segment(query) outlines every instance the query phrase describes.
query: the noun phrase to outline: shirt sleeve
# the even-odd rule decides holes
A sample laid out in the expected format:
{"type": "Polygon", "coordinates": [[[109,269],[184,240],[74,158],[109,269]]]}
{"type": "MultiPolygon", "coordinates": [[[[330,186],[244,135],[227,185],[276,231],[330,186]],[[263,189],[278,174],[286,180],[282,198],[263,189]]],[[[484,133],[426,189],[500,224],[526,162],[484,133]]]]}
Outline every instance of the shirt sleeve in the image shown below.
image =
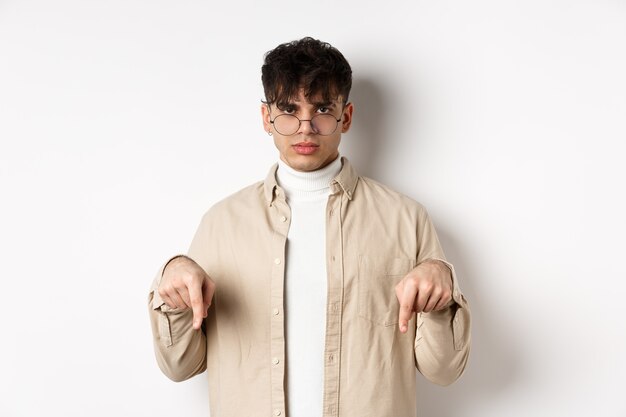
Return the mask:
{"type": "Polygon", "coordinates": [[[460,289],[454,266],[446,260],[433,224],[427,212],[424,208],[419,217],[417,235],[418,247],[417,264],[429,259],[442,261],[450,269],[453,285],[452,297],[454,301],[450,306],[442,310],[425,313],[418,313],[416,323],[417,328],[414,346],[417,369],[430,381],[439,385],[448,385],[457,380],[465,370],[469,354],[471,342],[471,317],[468,303],[460,289]]]}
{"type": "MultiPolygon", "coordinates": [[[[182,310],[178,308],[172,308],[165,304],[158,292],[158,288],[166,265],[175,258],[181,256],[186,256],[195,261],[198,265],[202,265],[206,252],[207,235],[205,226],[206,214],[202,220],[194,236],[187,255],[180,254],[171,257],[161,265],[152,282],[148,296],[148,308],[152,331],[154,350],[158,366],[165,375],[172,380],[178,382],[186,380],[206,370],[206,318],[203,322],[201,328],[197,330],[192,327],[193,311],[189,308],[182,310]]],[[[209,317],[211,314],[211,308],[209,308],[209,317]]]]}

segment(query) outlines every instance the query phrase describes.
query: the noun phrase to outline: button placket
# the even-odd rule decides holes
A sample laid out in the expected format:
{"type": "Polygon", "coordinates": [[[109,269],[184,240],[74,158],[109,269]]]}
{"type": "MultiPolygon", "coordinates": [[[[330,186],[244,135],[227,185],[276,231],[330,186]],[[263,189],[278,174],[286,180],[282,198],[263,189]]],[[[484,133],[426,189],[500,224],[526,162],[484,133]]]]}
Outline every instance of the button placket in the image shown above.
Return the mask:
{"type": "MultiPolygon", "coordinates": [[[[272,240],[272,250],[273,260],[271,280],[271,302],[273,318],[270,324],[270,355],[271,403],[274,410],[274,415],[280,416],[283,412],[285,405],[285,395],[284,388],[285,368],[284,364],[285,354],[285,340],[284,315],[280,313],[284,305],[284,294],[285,254],[287,238],[289,227],[290,209],[284,198],[276,198],[272,206],[273,212],[271,213],[274,232],[272,240]]],[[[276,197],[282,194],[276,190],[276,197]]]]}
{"type": "Polygon", "coordinates": [[[328,283],[326,329],[325,361],[324,378],[324,417],[335,416],[338,408],[339,394],[340,343],[341,339],[341,322],[342,316],[341,307],[343,292],[343,259],[341,216],[342,200],[347,197],[340,190],[336,190],[330,196],[327,204],[326,231],[326,246],[328,251],[333,254],[327,259],[327,279],[328,283]]]}

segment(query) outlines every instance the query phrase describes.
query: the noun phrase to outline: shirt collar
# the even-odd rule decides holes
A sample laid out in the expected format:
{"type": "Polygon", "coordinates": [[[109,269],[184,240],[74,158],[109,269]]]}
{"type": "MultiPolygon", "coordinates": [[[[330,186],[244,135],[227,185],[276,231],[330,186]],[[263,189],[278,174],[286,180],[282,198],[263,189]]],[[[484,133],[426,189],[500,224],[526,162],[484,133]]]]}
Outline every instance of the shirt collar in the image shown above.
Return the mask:
{"type": "MultiPolygon", "coordinates": [[[[338,175],[331,180],[331,190],[333,193],[340,190],[347,194],[348,200],[352,200],[353,196],[358,180],[358,174],[346,157],[341,156],[342,168],[338,175]]],[[[275,189],[279,188],[276,178],[276,172],[278,168],[278,163],[274,163],[271,167],[264,182],[264,193],[267,204],[271,205],[277,194],[275,189]]]]}

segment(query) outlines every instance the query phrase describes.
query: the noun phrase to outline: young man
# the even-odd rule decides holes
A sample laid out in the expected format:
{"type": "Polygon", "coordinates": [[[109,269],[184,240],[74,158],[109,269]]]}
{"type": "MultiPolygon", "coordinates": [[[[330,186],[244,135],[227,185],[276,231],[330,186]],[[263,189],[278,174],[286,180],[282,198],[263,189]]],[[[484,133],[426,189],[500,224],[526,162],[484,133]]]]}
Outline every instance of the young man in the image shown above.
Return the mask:
{"type": "Polygon", "coordinates": [[[452,265],[447,262],[425,208],[418,203],[370,179],[359,176],[346,158],[338,155],[341,135],[350,129],[354,105],[348,101],[352,70],[342,54],[330,45],[309,37],[279,46],[265,55],[262,76],[266,99],[261,108],[264,129],[273,139],[280,156],[264,179],[216,203],[203,216],[187,254],[174,256],[163,264],[153,282],[148,301],[158,367],[171,379],[179,382],[207,370],[209,380],[211,417],[259,416],[361,416],[392,417],[416,415],[416,368],[433,383],[449,385],[463,373],[470,349],[470,314],[467,302],[459,290],[452,265]]]}

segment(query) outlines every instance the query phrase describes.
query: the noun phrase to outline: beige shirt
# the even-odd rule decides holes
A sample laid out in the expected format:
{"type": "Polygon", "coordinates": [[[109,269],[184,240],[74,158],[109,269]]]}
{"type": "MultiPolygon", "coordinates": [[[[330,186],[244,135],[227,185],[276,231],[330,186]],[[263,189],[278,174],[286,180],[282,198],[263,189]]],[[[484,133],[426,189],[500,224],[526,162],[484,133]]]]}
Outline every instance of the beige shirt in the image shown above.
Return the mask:
{"type": "MultiPolygon", "coordinates": [[[[442,385],[450,384],[464,372],[470,349],[470,309],[459,289],[454,267],[446,261],[434,228],[424,207],[413,200],[371,179],[359,176],[346,158],[342,156],[343,170],[333,179],[326,209],[327,303],[325,329],[323,416],[395,417],[416,416],[416,369],[432,382],[442,385]],[[452,307],[439,311],[414,315],[405,334],[400,333],[398,326],[399,305],[394,287],[414,266],[427,259],[443,260],[451,269],[454,286],[452,307]]],[[[290,209],[275,176],[278,164],[273,164],[265,180],[245,188],[215,204],[204,214],[187,253],[202,267],[216,284],[213,302],[200,330],[192,329],[192,310],[170,309],[156,291],[166,262],[162,263],[147,297],[157,362],[163,373],[173,380],[181,381],[208,370],[211,417],[286,417],[285,374],[286,368],[284,310],[285,247],[290,221],[290,209]]]]}

